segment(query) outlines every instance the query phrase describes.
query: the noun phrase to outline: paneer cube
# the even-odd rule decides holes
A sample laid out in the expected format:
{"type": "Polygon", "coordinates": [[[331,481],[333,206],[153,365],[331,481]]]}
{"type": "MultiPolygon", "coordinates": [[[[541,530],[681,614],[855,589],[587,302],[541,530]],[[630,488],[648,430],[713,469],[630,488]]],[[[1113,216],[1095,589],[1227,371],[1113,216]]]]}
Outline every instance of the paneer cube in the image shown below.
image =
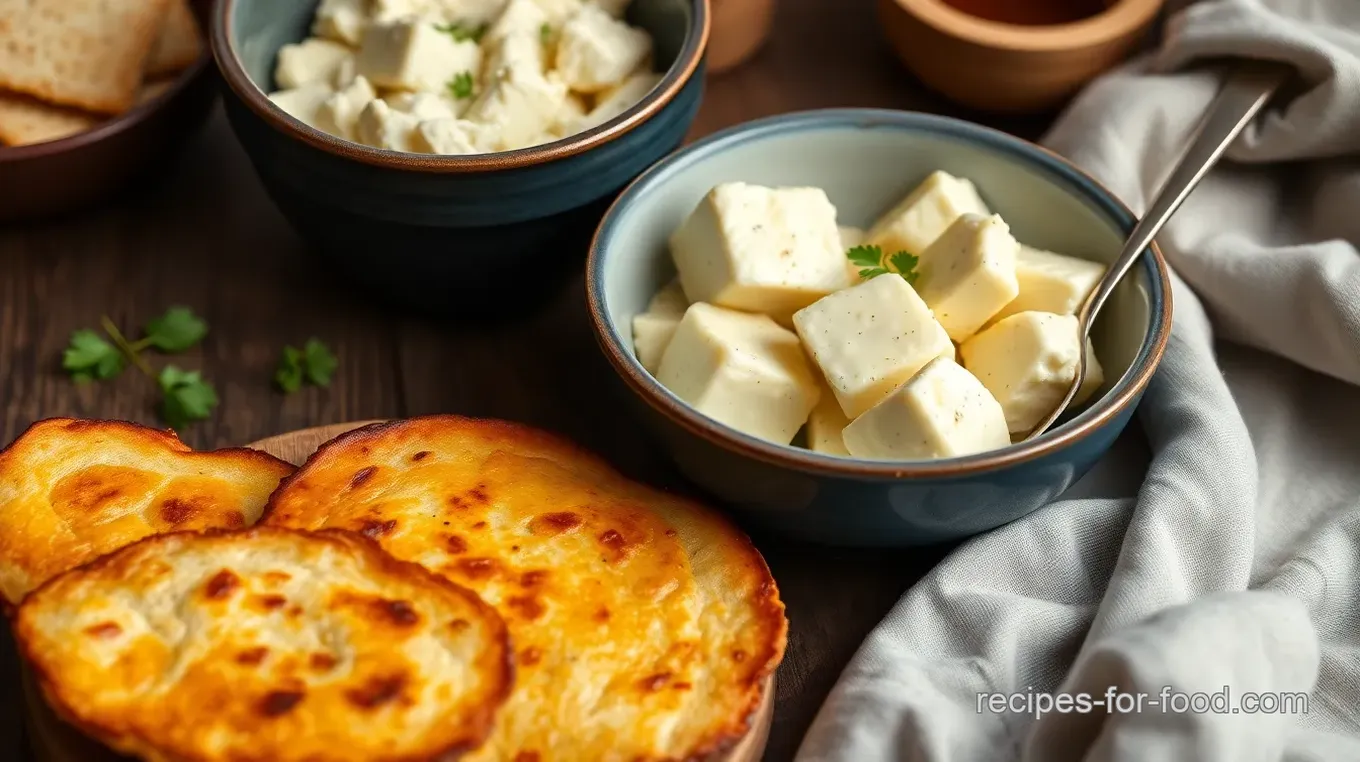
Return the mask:
{"type": "Polygon", "coordinates": [[[921,256],[921,267],[917,290],[952,340],[961,343],[978,331],[996,314],[1016,297],[1019,291],[1016,274],[1016,258],[1018,245],[1005,222],[997,215],[986,216],[967,213],[958,218],[921,256]]]}
{"type": "Polygon", "coordinates": [[[651,373],[656,374],[661,359],[689,305],[677,279],[673,280],[655,294],[646,311],[633,318],[633,337],[635,353],[640,363],[651,373]]]}
{"type": "MultiPolygon", "coordinates": [[[[1077,370],[1079,343],[1079,323],[1075,316],[1027,311],[1003,319],[974,336],[960,347],[964,364],[992,393],[1002,406],[1010,432],[1020,434],[1028,433],[1061,401],[1077,370]]],[[[1095,382],[1088,373],[1088,384],[1095,382]]],[[[1103,384],[1103,372],[1097,373],[1103,384]]]]}
{"type": "Polygon", "coordinates": [[[1011,444],[1002,407],[989,391],[967,370],[950,359],[938,358],[929,363],[888,397],[847,426],[843,435],[846,448],[854,457],[869,459],[916,460],[959,457],[1005,447],[1011,444]]]}
{"type": "Polygon", "coordinates": [[[388,23],[370,23],[364,30],[357,59],[357,72],[380,87],[416,91],[438,91],[444,89],[458,74],[469,73],[475,76],[481,64],[481,49],[473,40],[455,40],[453,36],[439,31],[433,23],[418,19],[404,19],[388,23]]]}
{"type": "Polygon", "coordinates": [[[581,131],[579,126],[586,117],[588,110],[587,104],[581,97],[574,94],[569,94],[564,100],[558,113],[549,129],[553,136],[558,139],[572,135],[581,131]]]}
{"type": "Polygon", "coordinates": [[[513,150],[539,143],[554,122],[568,93],[565,85],[553,78],[544,76],[532,71],[511,67],[490,83],[486,90],[476,98],[465,113],[463,118],[494,127],[498,137],[494,146],[494,150],[513,150]]]}
{"type": "Polygon", "coordinates": [[[424,153],[443,155],[464,155],[490,152],[494,149],[487,147],[495,144],[496,138],[491,129],[484,125],[462,119],[436,118],[421,121],[410,137],[412,150],[424,153]]]}
{"type": "Polygon", "coordinates": [[[835,209],[823,190],[816,188],[771,188],[740,183],[724,183],[713,188],[670,239],[670,247],[685,293],[690,300],[767,314],[786,324],[794,312],[831,293],[850,285],[835,221],[835,209]]]}
{"type": "Polygon", "coordinates": [[[895,207],[883,216],[867,233],[865,243],[880,246],[888,256],[902,250],[919,257],[961,214],[972,213],[986,215],[991,214],[971,181],[955,177],[942,171],[936,171],[927,177],[923,182],[895,207]]]}
{"type": "Polygon", "coordinates": [[[603,91],[622,82],[648,59],[652,51],[652,40],[650,35],[619,20],[595,5],[585,5],[563,25],[557,42],[556,67],[565,82],[574,91],[592,93],[603,91]]]}
{"type": "Polygon", "coordinates": [[[512,35],[527,36],[542,45],[541,30],[545,24],[550,24],[549,16],[536,0],[510,0],[501,14],[485,33],[481,42],[487,46],[512,35]]]}
{"type": "Polygon", "coordinates": [[[322,130],[338,137],[349,140],[355,139],[355,126],[360,114],[376,97],[376,92],[368,80],[362,76],[358,76],[350,85],[328,97],[319,110],[317,127],[322,130]]]}
{"type": "Polygon", "coordinates": [[[399,92],[382,98],[393,110],[414,116],[420,120],[457,119],[461,110],[458,103],[451,98],[428,92],[413,93],[409,92],[399,92]]]}
{"type": "Polygon", "coordinates": [[[595,105],[584,118],[580,120],[574,132],[583,132],[605,123],[622,114],[647,96],[661,81],[663,75],[649,71],[641,71],[632,75],[619,85],[599,93],[596,97],[595,105]]]}
{"type": "Polygon", "coordinates": [[[336,81],[338,72],[346,61],[352,61],[355,55],[348,46],[320,38],[311,38],[300,43],[284,45],[278,53],[275,75],[276,82],[280,88],[291,89],[318,82],[330,85],[336,81]]]}
{"type": "Polygon", "coordinates": [[[420,119],[416,116],[393,109],[383,100],[375,99],[370,102],[359,115],[354,129],[358,141],[371,147],[389,150],[407,152],[411,151],[413,134],[420,123],[420,119]]]}
{"type": "Polygon", "coordinates": [[[421,0],[428,3],[430,7],[426,15],[441,19],[448,23],[457,23],[472,28],[493,23],[504,10],[507,5],[507,0],[421,0]]]}
{"type": "Polygon", "coordinates": [[[354,46],[359,44],[364,26],[367,22],[366,13],[366,0],[322,0],[315,14],[312,29],[314,35],[354,46]]]}
{"type": "Polygon", "coordinates": [[[882,400],[929,362],[938,357],[953,359],[954,347],[946,333],[911,286],[900,276],[892,274],[876,277],[856,286],[833,293],[794,314],[793,323],[807,350],[822,373],[847,417],[854,419],[882,400]]]}
{"type": "Polygon", "coordinates": [[[845,456],[851,455],[844,444],[843,431],[850,423],[833,392],[823,383],[822,393],[817,405],[812,411],[806,425],[808,449],[827,454],[845,456]]]}
{"type": "Polygon", "coordinates": [[[546,71],[546,59],[544,49],[536,34],[514,33],[486,45],[487,52],[483,70],[485,80],[493,82],[506,77],[531,75],[542,77],[546,71]]]}
{"type": "Polygon", "coordinates": [[[739,312],[697,302],[687,309],[662,357],[656,376],[659,382],[698,411],[743,433],[781,444],[790,444],[818,401],[821,392],[796,336],[765,316],[739,312]]]}
{"type": "Polygon", "coordinates": [[[334,91],[324,83],[312,83],[298,88],[277,91],[269,95],[269,99],[285,113],[314,128],[323,129],[320,125],[320,113],[327,100],[333,96],[334,91]]]}
{"type": "Polygon", "coordinates": [[[553,27],[557,27],[576,14],[584,4],[582,0],[533,0],[547,16],[549,22],[553,27]]]}
{"type": "Polygon", "coordinates": [[[993,319],[997,320],[1023,311],[1038,311],[1059,314],[1076,314],[1105,272],[1105,265],[1030,247],[1021,244],[1017,255],[1016,272],[1019,289],[1019,295],[1002,309],[993,319]]]}

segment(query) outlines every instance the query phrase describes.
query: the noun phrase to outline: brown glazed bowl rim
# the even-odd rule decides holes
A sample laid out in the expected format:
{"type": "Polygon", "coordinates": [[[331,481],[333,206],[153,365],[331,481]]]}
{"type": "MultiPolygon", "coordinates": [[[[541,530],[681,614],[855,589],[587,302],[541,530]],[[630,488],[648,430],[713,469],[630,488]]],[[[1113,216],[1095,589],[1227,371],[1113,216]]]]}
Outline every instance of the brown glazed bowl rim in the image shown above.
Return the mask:
{"type": "Polygon", "coordinates": [[[1131,209],[1111,191],[1067,159],[1039,145],[989,127],[949,117],[923,113],[857,108],[795,112],[748,122],[714,133],[660,160],[621,191],[602,218],[591,243],[586,268],[587,306],[595,339],[614,370],[635,395],[678,427],[727,451],[798,472],[856,480],[895,480],[915,478],[961,478],[994,472],[1058,453],[1087,439],[1137,402],[1161,364],[1172,329],[1173,296],[1168,265],[1156,243],[1149,246],[1160,305],[1150,295],[1147,335],[1135,361],[1117,383],[1072,420],[1059,424],[1035,439],[968,456],[926,461],[882,461],[833,456],[745,435],[702,414],[664,389],[622,345],[622,336],[609,319],[604,288],[604,240],[634,200],[635,191],[672,166],[704,151],[721,152],[721,147],[827,123],[872,127],[908,123],[910,127],[938,131],[1028,158],[1039,167],[1056,170],[1107,207],[1122,214],[1130,227],[1136,219],[1131,209]]]}
{"type": "Polygon", "coordinates": [[[210,68],[212,57],[206,49],[198,60],[177,75],[168,89],[156,98],[138,105],[124,113],[105,120],[91,129],[56,140],[19,146],[0,146],[0,165],[41,159],[65,153],[84,149],[124,133],[134,130],[167,106],[210,68]]]}
{"type": "Polygon", "coordinates": [[[209,46],[225,81],[237,97],[252,111],[275,130],[339,158],[388,169],[435,173],[454,174],[514,169],[547,163],[589,151],[629,133],[657,114],[675,98],[699,68],[706,50],[710,31],[710,0],[689,0],[693,12],[681,51],[660,82],[647,96],[618,116],[589,130],[552,142],[523,149],[485,154],[450,156],[397,152],[378,149],[336,137],[309,126],[288,115],[272,103],[264,92],[254,84],[242,66],[230,28],[237,5],[247,0],[218,0],[213,7],[209,46]]]}
{"type": "Polygon", "coordinates": [[[1054,25],[1026,26],[998,22],[976,17],[954,8],[942,0],[890,0],[900,9],[945,35],[969,42],[982,47],[1002,50],[1032,52],[1055,52],[1077,50],[1105,45],[1145,26],[1151,22],[1164,4],[1164,0],[1114,0],[1102,11],[1090,17],[1070,23],[1054,25]]]}

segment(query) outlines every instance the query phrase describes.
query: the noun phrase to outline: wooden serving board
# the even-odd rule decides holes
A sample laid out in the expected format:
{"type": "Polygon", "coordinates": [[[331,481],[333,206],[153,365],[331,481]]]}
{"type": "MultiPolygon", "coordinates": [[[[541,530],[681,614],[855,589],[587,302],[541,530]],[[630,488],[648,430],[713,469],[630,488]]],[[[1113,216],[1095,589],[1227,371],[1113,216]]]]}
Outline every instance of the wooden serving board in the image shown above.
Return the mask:
{"type": "MultiPolygon", "coordinates": [[[[136,762],[113,752],[91,740],[56,716],[43,700],[27,666],[23,665],[21,670],[25,697],[26,717],[35,762],[136,762]]],[[[248,445],[300,466],[320,445],[341,434],[376,421],[367,421],[310,428],[268,438],[248,445]]],[[[751,731],[738,743],[713,762],[757,762],[764,752],[773,716],[774,680],[772,675],[765,684],[761,703],[751,719],[751,731]]]]}

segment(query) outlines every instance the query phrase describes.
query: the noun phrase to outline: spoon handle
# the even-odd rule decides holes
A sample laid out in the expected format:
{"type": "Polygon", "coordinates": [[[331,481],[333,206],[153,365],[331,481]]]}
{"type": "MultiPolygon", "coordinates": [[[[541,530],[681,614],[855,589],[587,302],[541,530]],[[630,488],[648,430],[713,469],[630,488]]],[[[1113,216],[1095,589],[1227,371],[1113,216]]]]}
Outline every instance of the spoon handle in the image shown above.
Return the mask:
{"type": "Polygon", "coordinates": [[[1135,227],[1120,254],[1083,306],[1079,315],[1084,336],[1089,335],[1091,323],[1119,283],[1152,242],[1155,236],[1245,127],[1255,116],[1291,72],[1285,65],[1261,61],[1245,61],[1236,66],[1217,95],[1191,143],[1135,227]]]}

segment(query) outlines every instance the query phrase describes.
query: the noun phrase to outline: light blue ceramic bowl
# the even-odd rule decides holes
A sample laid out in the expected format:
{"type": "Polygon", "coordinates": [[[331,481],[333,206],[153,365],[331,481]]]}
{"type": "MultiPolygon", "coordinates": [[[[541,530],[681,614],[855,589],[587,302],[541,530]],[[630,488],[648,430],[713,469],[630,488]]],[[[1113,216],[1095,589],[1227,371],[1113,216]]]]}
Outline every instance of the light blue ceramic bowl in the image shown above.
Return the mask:
{"type": "Polygon", "coordinates": [[[1092,337],[1108,379],[1098,399],[1036,440],[965,458],[908,462],[867,461],[826,455],[750,437],[700,414],[655,381],[632,354],[631,320],[675,273],[665,240],[713,185],[726,181],[823,187],[838,208],[840,224],[865,227],[937,168],[974,181],[988,205],[1005,219],[1018,239],[1030,245],[1108,263],[1116,256],[1135,218],[1117,198],[1067,161],[1035,145],[988,128],[948,118],[909,112],[851,109],[796,113],[740,125],[691,145],[653,166],[620,195],[597,229],[588,264],[588,297],[597,339],[644,419],[686,476],[753,522],[790,535],[831,544],[902,546],[957,540],[1013,521],[1050,502],[1090,469],[1123,430],[1161,359],[1170,332],[1172,311],[1167,267],[1156,247],[1150,248],[1107,305],[1092,337]]]}

